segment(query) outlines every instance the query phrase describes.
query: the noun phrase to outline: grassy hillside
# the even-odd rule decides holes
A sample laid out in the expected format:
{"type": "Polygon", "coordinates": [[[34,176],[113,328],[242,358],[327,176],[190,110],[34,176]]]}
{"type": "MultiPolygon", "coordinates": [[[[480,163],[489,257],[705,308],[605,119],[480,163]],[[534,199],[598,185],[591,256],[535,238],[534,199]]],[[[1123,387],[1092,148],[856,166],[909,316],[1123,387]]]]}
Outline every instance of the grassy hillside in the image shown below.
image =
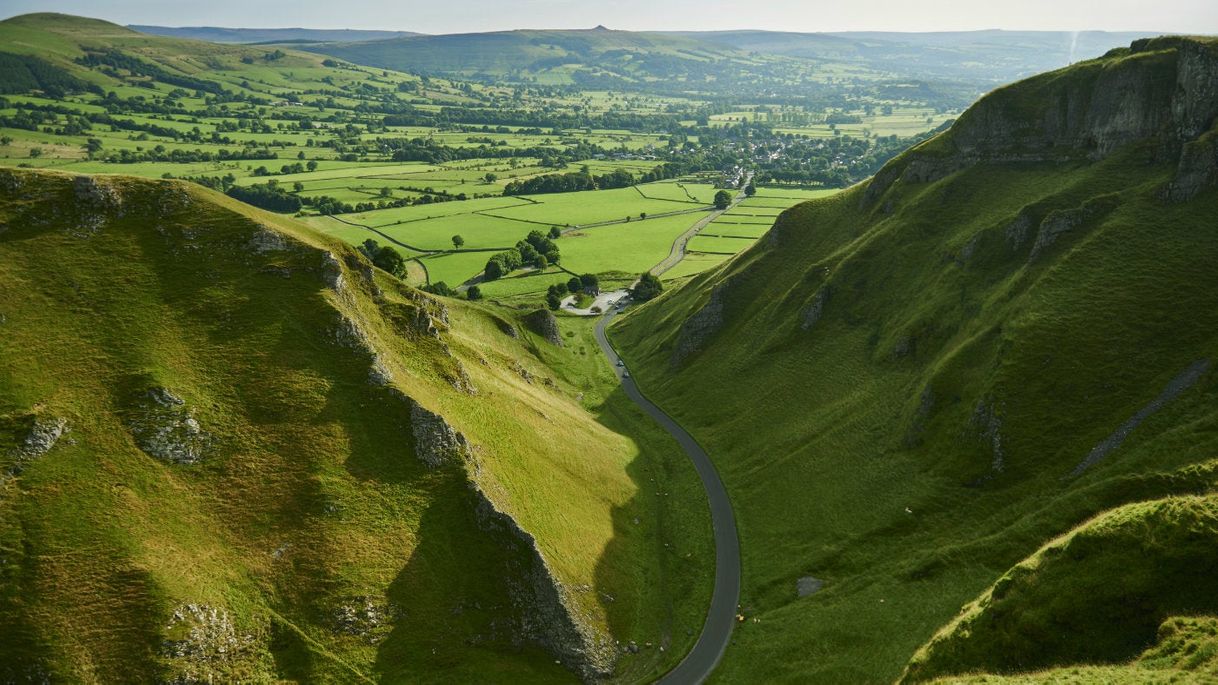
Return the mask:
{"type": "Polygon", "coordinates": [[[667,668],[693,638],[708,591],[708,531],[696,479],[677,448],[612,392],[610,369],[579,341],[586,331],[575,325],[561,348],[533,333],[516,312],[428,298],[372,268],[350,248],[293,221],[258,211],[190,184],[6,170],[0,176],[0,387],[0,678],[105,682],[138,680],[450,682],[457,679],[555,683],[606,669],[620,681],[640,680],[667,668]]]}
{"type": "Polygon", "coordinates": [[[837,59],[837,53],[813,57],[780,55],[768,50],[743,50],[726,43],[702,39],[700,34],[619,31],[599,27],[585,30],[528,30],[407,37],[388,40],[301,45],[305,48],[361,64],[485,83],[548,86],[575,86],[588,91],[611,90],[662,94],[672,97],[703,97],[716,100],[770,101],[779,92],[786,101],[841,106],[853,97],[967,103],[980,91],[974,79],[926,81],[920,76],[874,69],[864,61],[837,59]]]}
{"type": "Polygon", "coordinates": [[[610,30],[599,27],[586,30],[522,30],[484,33],[417,36],[386,40],[322,45],[310,48],[358,63],[425,73],[488,79],[535,74],[544,79],[573,83],[600,78],[629,82],[654,81],[664,76],[682,75],[696,81],[704,80],[712,68],[723,68],[718,62],[725,60],[739,66],[758,63],[744,53],[729,47],[716,46],[682,36],[610,30]]]}
{"type": "MultiPolygon", "coordinates": [[[[1167,670],[1180,677],[1217,675],[1213,641],[1218,605],[1218,580],[1212,572],[1218,562],[1218,497],[1195,496],[1126,505],[1105,514],[1049,544],[1005,574],[979,600],[968,605],[959,617],[915,656],[906,674],[906,681],[923,681],[937,675],[991,669],[1007,672],[1034,672],[1056,664],[1121,663],[1158,640],[1158,652],[1172,651],[1164,642],[1197,641],[1206,646],[1194,653],[1175,647],[1186,659],[1141,656],[1141,663],[1122,678],[1131,681],[1150,670],[1167,670]],[[1179,618],[1201,613],[1210,614],[1208,618],[1179,618]]],[[[1215,462],[1203,467],[1212,472],[1215,462]]]]}
{"type": "Polygon", "coordinates": [[[1012,31],[998,30],[910,33],[890,32],[802,33],[740,30],[736,31],[682,32],[677,34],[710,43],[747,51],[865,65],[877,71],[911,75],[921,78],[967,78],[982,81],[1003,82],[1098,56],[1113,48],[1127,45],[1135,39],[1155,35],[1147,32],[1061,31],[1012,31]]]}
{"type": "Polygon", "coordinates": [[[208,41],[212,42],[244,44],[253,43],[289,43],[298,42],[380,40],[403,37],[420,34],[404,31],[359,30],[345,29],[267,28],[234,28],[203,26],[189,27],[174,27],[147,25],[129,25],[128,28],[148,34],[208,41]]]}
{"type": "MultiPolygon", "coordinates": [[[[148,35],[101,20],[50,13],[20,15],[0,22],[0,51],[39,57],[68,70],[89,82],[123,97],[140,94],[150,97],[181,88],[194,92],[199,86],[172,82],[162,77],[195,78],[202,82],[205,93],[209,83],[220,89],[248,95],[270,96],[306,89],[338,89],[364,80],[370,74],[354,69],[341,69],[323,65],[324,58],[312,54],[257,46],[222,46],[197,40],[148,35]],[[90,53],[104,55],[115,51],[124,53],[144,64],[104,64],[105,69],[83,69],[77,61],[90,53]]],[[[188,93],[179,100],[191,102],[188,93]]],[[[411,81],[399,74],[398,80],[411,81]]]]}
{"type": "MultiPolygon", "coordinates": [[[[1211,221],[1218,207],[1213,148],[1215,53],[1212,42],[1170,39],[1150,42],[997,91],[964,114],[951,130],[892,161],[868,184],[787,210],[756,247],[627,316],[612,332],[648,393],[683,422],[715,458],[737,509],[745,573],[742,622],[718,674],[724,682],[892,682],[912,655],[965,606],[1046,543],[1110,508],[1176,494],[1201,495],[1200,510],[1211,508],[1218,396],[1212,364],[1218,351],[1218,240],[1211,221]],[[825,582],[819,592],[801,597],[796,582],[809,576],[825,582]]],[[[1000,616],[996,602],[971,624],[993,626],[969,643],[963,630],[930,647],[931,675],[1070,667],[1081,662],[1154,660],[1155,629],[1174,616],[1213,615],[1213,603],[1190,592],[1190,572],[1213,564],[1202,550],[1210,527],[1151,517],[1120,532],[1154,549],[1171,534],[1191,541],[1148,554],[1115,552],[1031,575],[1000,616]],[[1149,578],[1145,603],[1124,606],[1113,596],[1127,579],[1149,578]],[[1106,638],[1093,643],[1048,628],[1066,621],[1106,638]],[[957,645],[969,645],[968,658],[953,659],[957,645]]],[[[1111,514],[1117,522],[1151,515],[1136,507],[1111,514]]]]}

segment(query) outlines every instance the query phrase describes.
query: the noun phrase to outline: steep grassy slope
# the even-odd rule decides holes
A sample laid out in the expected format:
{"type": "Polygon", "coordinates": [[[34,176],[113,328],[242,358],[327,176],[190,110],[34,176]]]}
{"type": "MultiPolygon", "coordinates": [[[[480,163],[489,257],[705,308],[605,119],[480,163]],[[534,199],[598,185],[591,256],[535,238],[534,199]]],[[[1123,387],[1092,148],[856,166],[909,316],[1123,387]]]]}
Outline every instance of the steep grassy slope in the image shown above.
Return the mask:
{"type": "MultiPolygon", "coordinates": [[[[1120,663],[1147,645],[1168,636],[1213,637],[1215,618],[1181,620],[1177,615],[1218,614],[1218,577],[1213,572],[1218,562],[1218,496],[1169,499],[1127,505],[1105,514],[1049,544],[1007,573],[913,659],[905,678],[910,681],[923,680],[942,674],[994,669],[1009,672],[1035,671],[1057,664],[1120,663]]],[[[1216,675],[1213,645],[1170,667],[1179,675],[1216,675]]]]}
{"type": "Polygon", "coordinates": [[[0,679],[87,681],[284,679],[314,682],[561,681],[601,674],[636,680],[669,666],[699,623],[684,606],[704,607],[707,568],[683,555],[703,552],[708,533],[694,478],[676,447],[610,396],[604,368],[573,386],[568,368],[587,359],[532,334],[514,313],[428,298],[373,269],[350,248],[294,223],[185,184],[6,170],[0,177],[0,604],[0,679]],[[628,641],[675,647],[629,652],[628,641]],[[684,494],[680,509],[661,494],[684,494]]]}
{"type": "MultiPolygon", "coordinates": [[[[716,459],[737,508],[745,569],[742,624],[719,672],[723,681],[812,682],[886,682],[897,678],[913,653],[965,605],[1046,542],[1109,508],[1168,495],[1211,493],[1218,423],[1218,389],[1212,367],[1218,348],[1217,156],[1214,149],[1218,50],[1211,41],[1166,38],[998,90],[961,117],[951,130],[894,160],[871,181],[844,193],[793,208],[749,251],[626,317],[613,333],[645,388],[690,429],[716,459]],[[802,598],[796,590],[801,576],[824,580],[823,590],[802,598]]],[[[966,672],[1055,667],[1080,660],[1127,660],[1149,648],[1160,620],[1216,609],[1187,592],[1189,565],[1213,561],[1181,550],[1181,555],[1130,555],[1076,568],[1099,576],[1046,586],[1045,594],[1025,593],[1028,608],[1065,591],[1061,614],[1110,636],[1091,653],[1056,631],[1022,633],[1019,624],[997,624],[971,656],[953,664],[966,672]],[[1120,613],[1114,595],[1095,592],[1112,568],[1124,564],[1126,574],[1164,574],[1135,623],[1100,620],[1120,613]],[[999,659],[1008,630],[1028,640],[1021,653],[1044,653],[1042,660],[1013,663],[999,659]]],[[[944,665],[931,674],[962,673],[944,665]]]]}

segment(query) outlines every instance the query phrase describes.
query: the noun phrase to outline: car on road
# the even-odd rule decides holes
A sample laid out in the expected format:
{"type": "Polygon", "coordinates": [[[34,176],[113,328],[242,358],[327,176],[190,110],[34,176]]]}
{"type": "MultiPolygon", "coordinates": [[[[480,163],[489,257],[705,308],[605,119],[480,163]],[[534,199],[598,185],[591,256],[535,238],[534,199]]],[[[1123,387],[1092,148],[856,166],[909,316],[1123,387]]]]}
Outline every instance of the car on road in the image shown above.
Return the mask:
{"type": "Polygon", "coordinates": [[[617,362],[617,366],[620,367],[624,367],[624,361],[619,359],[617,362]]]}

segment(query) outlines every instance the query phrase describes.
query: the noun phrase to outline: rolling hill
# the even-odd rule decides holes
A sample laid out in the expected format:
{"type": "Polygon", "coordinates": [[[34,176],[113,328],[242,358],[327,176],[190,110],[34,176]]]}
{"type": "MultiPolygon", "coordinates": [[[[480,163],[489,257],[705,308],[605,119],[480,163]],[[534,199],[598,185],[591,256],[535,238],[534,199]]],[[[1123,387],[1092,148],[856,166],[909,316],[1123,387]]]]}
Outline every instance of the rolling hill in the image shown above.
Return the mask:
{"type": "Polygon", "coordinates": [[[710,588],[702,550],[710,534],[704,513],[670,504],[654,487],[696,502],[698,483],[678,448],[611,389],[611,371],[580,352],[581,329],[540,330],[524,312],[434,299],[375,269],[353,248],[296,223],[187,183],[6,169],[0,172],[0,336],[0,622],[0,681],[253,681],[432,682],[488,678],[501,682],[556,682],[611,677],[630,682],[664,671],[692,640],[710,588]],[[633,642],[671,649],[626,649],[633,642]]]}
{"type": "Polygon", "coordinates": [[[130,29],[147,34],[233,44],[356,41],[371,41],[422,35],[414,32],[398,31],[336,29],[278,28],[250,28],[200,27],[173,27],[146,25],[128,25],[130,29]]]}
{"type": "Polygon", "coordinates": [[[379,41],[329,44],[305,47],[357,63],[386,68],[406,69],[412,72],[484,80],[496,80],[529,77],[541,82],[584,83],[608,80],[639,84],[672,77],[692,83],[702,82],[728,67],[741,69],[756,65],[760,62],[733,48],[713,45],[682,36],[612,30],[599,27],[586,30],[527,30],[411,37],[379,41]]]}
{"type": "MultiPolygon", "coordinates": [[[[37,58],[55,69],[105,92],[114,91],[117,95],[165,95],[177,89],[214,94],[222,92],[267,98],[308,89],[319,91],[326,88],[351,89],[351,96],[358,96],[357,86],[374,77],[373,70],[329,66],[324,58],[312,53],[249,45],[221,45],[200,40],[149,35],[102,20],[52,13],[37,13],[13,17],[0,22],[0,54],[37,58]]],[[[412,80],[402,74],[394,74],[397,80],[412,80]]],[[[383,85],[392,85],[375,70],[383,85]]]]}
{"type": "Polygon", "coordinates": [[[1201,38],[1157,38],[996,90],[965,112],[950,129],[890,161],[874,178],[841,194],[788,209],[755,247],[626,316],[610,333],[651,397],[683,423],[715,459],[737,510],[744,568],[743,620],[719,670],[723,681],[814,682],[970,681],[1165,682],[1174,676],[1202,682],[1214,672],[1212,625],[1218,611],[1211,579],[1218,560],[1218,527],[1214,523],[1218,384],[1213,370],[1218,348],[1218,127],[1218,41],[1201,38]]]}
{"type": "Polygon", "coordinates": [[[1097,56],[1149,33],[990,31],[922,33],[806,33],[763,31],[628,32],[598,28],[590,30],[533,30],[409,37],[397,39],[315,45],[308,48],[361,64],[465,79],[586,85],[598,87],[668,89],[673,92],[747,89],[773,97],[814,91],[828,78],[876,82],[910,80],[942,89],[966,87],[978,93],[1002,83],[1097,56]]]}
{"type": "Polygon", "coordinates": [[[1127,45],[1134,40],[1155,35],[1148,32],[1119,32],[1085,31],[1078,32],[985,30],[977,31],[913,33],[879,32],[804,33],[761,31],[682,32],[676,35],[746,51],[864,65],[873,70],[923,78],[963,79],[1005,84],[1019,78],[1069,65],[1076,61],[1097,57],[1111,49],[1127,45]]]}

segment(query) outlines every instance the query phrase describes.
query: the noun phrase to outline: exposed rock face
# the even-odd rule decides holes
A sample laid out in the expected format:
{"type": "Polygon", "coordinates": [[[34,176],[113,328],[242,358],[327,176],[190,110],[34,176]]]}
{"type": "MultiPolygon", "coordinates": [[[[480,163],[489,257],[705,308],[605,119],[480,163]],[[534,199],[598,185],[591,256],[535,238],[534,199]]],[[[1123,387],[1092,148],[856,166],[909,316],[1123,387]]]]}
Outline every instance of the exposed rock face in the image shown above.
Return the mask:
{"type": "Polygon", "coordinates": [[[24,441],[16,450],[19,458],[28,460],[39,458],[51,450],[62,436],[68,431],[68,423],[66,419],[58,417],[40,417],[35,419],[34,423],[24,441]]]}
{"type": "Polygon", "coordinates": [[[42,457],[50,451],[65,433],[69,430],[67,420],[59,417],[36,417],[24,439],[11,453],[12,463],[9,467],[0,473],[0,485],[10,477],[19,475],[24,469],[26,464],[42,457]]]}
{"type": "Polygon", "coordinates": [[[1164,188],[1163,193],[1164,199],[1172,202],[1185,202],[1205,189],[1218,184],[1218,130],[1183,148],[1175,179],[1164,188]]]}
{"type": "Polygon", "coordinates": [[[323,282],[337,293],[341,294],[344,293],[346,284],[341,264],[332,252],[323,252],[321,272],[323,282]]]}
{"type": "Polygon", "coordinates": [[[368,335],[361,325],[339,311],[337,322],[333,331],[334,341],[341,346],[362,352],[371,358],[375,358],[377,354],[368,335]]]}
{"type": "Polygon", "coordinates": [[[70,232],[79,237],[88,237],[100,230],[112,215],[121,217],[123,204],[121,193],[108,179],[90,176],[75,176],[73,180],[73,194],[76,208],[79,213],[80,220],[76,229],[70,232]]]}
{"type": "Polygon", "coordinates": [[[1001,435],[1002,422],[993,403],[983,399],[975,408],[970,421],[970,426],[987,445],[991,452],[991,472],[1000,473],[1005,469],[1005,454],[1001,435]]]}
{"type": "Polygon", "coordinates": [[[334,608],[331,614],[331,623],[335,632],[363,638],[374,643],[383,637],[384,630],[399,612],[392,606],[383,601],[367,596],[353,598],[334,608]]]}
{"type": "Polygon", "coordinates": [[[250,658],[255,639],[252,635],[239,635],[227,611],[223,609],[201,604],[185,604],[175,609],[165,629],[166,637],[160,650],[169,667],[166,682],[177,684],[225,682],[234,676],[234,667],[250,658]]]}
{"type": "Polygon", "coordinates": [[[1004,236],[1008,244],[1012,250],[1018,250],[1025,244],[1032,229],[1035,224],[1034,220],[1028,211],[1026,210],[1020,212],[1014,220],[1004,228],[1004,236]]]}
{"type": "Polygon", "coordinates": [[[478,390],[464,365],[457,359],[453,356],[452,361],[452,366],[443,374],[445,379],[455,390],[471,396],[477,394],[478,390]]]}
{"type": "Polygon", "coordinates": [[[247,245],[249,249],[258,254],[279,251],[285,251],[289,249],[290,245],[288,241],[282,234],[263,226],[259,226],[252,235],[247,245]]]}
{"type": "Polygon", "coordinates": [[[394,375],[385,363],[383,358],[378,354],[373,357],[372,364],[369,371],[369,382],[374,385],[379,386],[387,386],[392,384],[394,380],[394,375]]]}
{"type": "Polygon", "coordinates": [[[816,292],[810,303],[805,309],[803,313],[800,326],[801,330],[807,331],[812,329],[821,319],[825,305],[830,296],[830,286],[824,286],[816,292]]]}
{"type": "Polygon", "coordinates": [[[548,342],[557,346],[563,346],[561,334],[556,318],[552,312],[544,309],[539,309],[525,316],[523,322],[530,330],[544,338],[548,342]]]}
{"type": "Polygon", "coordinates": [[[1131,142],[1153,140],[1157,158],[1162,161],[1181,159],[1181,177],[1164,193],[1173,198],[1184,198],[1216,177],[1213,152],[1203,147],[1182,155],[1184,146],[1210,130],[1218,113],[1218,49],[1207,43],[1183,37],[1165,37],[1135,41],[1128,50],[1114,51],[1105,59],[1077,64],[1059,76],[1039,76],[992,92],[966,111],[945,135],[923,150],[916,149],[878,172],[864,193],[863,206],[870,206],[899,179],[912,183],[931,182],[979,162],[1040,162],[1082,159],[1099,160],[1131,142]]]}
{"type": "Polygon", "coordinates": [[[711,337],[722,326],[724,319],[724,293],[728,284],[724,282],[714,288],[708,301],[700,310],[691,316],[682,324],[677,342],[670,359],[670,364],[675,368],[691,355],[702,350],[711,337]]]}
{"type": "Polygon", "coordinates": [[[498,317],[492,319],[501,332],[511,338],[519,338],[519,333],[515,326],[514,326],[509,322],[498,317]]]}
{"type": "Polygon", "coordinates": [[[426,409],[413,400],[409,400],[411,405],[411,421],[417,457],[430,468],[438,468],[446,465],[459,464],[473,457],[472,448],[465,436],[451,427],[443,417],[426,409]]]}
{"type": "Polygon", "coordinates": [[[511,548],[514,568],[510,570],[512,600],[522,618],[518,633],[528,641],[536,643],[551,654],[567,668],[579,674],[586,682],[611,676],[617,653],[610,639],[588,626],[589,622],[579,615],[569,597],[569,590],[561,583],[550,569],[533,536],[521,528],[512,517],[500,511],[477,486],[471,483],[477,498],[476,512],[480,525],[489,532],[496,534],[511,548]]]}
{"type": "Polygon", "coordinates": [[[533,381],[533,374],[518,361],[514,361],[511,369],[527,382],[531,384],[533,381]]]}
{"type": "Polygon", "coordinates": [[[130,420],[130,428],[137,444],[144,452],[157,459],[178,464],[193,464],[202,459],[211,442],[211,436],[203,431],[190,408],[185,406],[185,401],[165,388],[155,387],[145,393],[144,400],[132,414],[130,420]]]}
{"type": "Polygon", "coordinates": [[[1059,237],[1082,226],[1087,222],[1101,216],[1111,209],[1115,203],[1112,198],[1105,197],[1091,199],[1081,207],[1065,210],[1059,210],[1051,212],[1041,221],[1028,261],[1035,261],[1044,250],[1054,244],[1059,237]]]}

